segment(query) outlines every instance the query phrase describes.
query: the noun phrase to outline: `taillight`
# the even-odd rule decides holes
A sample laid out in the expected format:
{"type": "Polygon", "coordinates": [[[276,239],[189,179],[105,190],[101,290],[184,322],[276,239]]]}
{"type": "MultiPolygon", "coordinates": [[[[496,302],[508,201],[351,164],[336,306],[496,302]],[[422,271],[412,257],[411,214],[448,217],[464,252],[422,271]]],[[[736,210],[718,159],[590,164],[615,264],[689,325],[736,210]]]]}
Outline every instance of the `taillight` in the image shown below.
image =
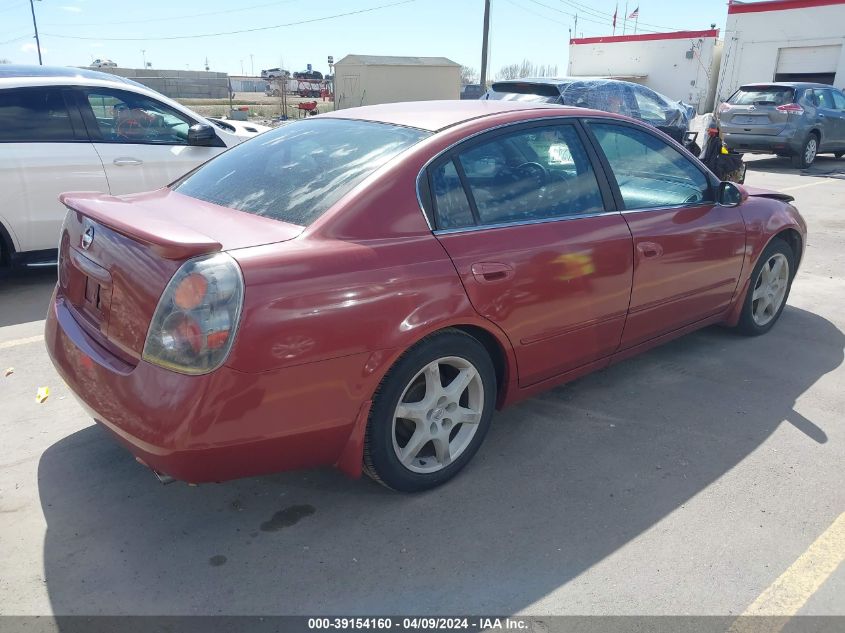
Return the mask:
{"type": "Polygon", "coordinates": [[[804,110],[802,106],[796,103],[790,103],[782,105],[776,107],[776,110],[783,112],[799,114],[803,114],[804,110]]]}
{"type": "Polygon", "coordinates": [[[243,281],[240,269],[234,260],[224,252],[187,261],[175,274],[163,292],[150,325],[143,352],[143,360],[178,372],[190,374],[203,374],[214,370],[224,362],[232,346],[243,303],[243,281]]]}

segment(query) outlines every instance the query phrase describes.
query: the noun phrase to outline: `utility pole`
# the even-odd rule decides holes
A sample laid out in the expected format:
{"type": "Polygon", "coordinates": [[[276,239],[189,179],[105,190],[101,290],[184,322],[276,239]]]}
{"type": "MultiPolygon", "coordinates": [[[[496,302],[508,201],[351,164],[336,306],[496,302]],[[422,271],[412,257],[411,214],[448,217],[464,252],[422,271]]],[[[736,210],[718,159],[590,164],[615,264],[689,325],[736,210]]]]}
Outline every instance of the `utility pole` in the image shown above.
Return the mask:
{"type": "Polygon", "coordinates": [[[480,80],[481,90],[486,91],[488,52],[489,26],[490,16],[490,10],[491,0],[485,0],[483,27],[482,52],[481,61],[480,80]]]}
{"type": "Polygon", "coordinates": [[[142,59],[143,63],[142,68],[146,69],[146,62],[145,53],[145,49],[141,49],[142,55],[142,59]]]}
{"type": "Polygon", "coordinates": [[[251,52],[250,56],[251,70],[251,76],[255,76],[254,69],[254,62],[253,55],[251,52]]]}
{"type": "Polygon", "coordinates": [[[31,10],[36,41],[39,61],[39,65],[43,65],[41,52],[40,41],[38,33],[37,24],[34,9],[34,4],[33,0],[30,0],[31,10]]]}

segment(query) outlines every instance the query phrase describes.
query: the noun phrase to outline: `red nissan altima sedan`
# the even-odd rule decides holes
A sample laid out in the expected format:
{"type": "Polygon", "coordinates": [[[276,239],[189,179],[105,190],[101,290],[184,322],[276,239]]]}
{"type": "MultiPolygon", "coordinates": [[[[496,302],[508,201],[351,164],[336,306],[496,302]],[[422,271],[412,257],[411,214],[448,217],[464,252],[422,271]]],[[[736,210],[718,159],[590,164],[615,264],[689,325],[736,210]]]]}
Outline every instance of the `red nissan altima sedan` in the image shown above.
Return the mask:
{"type": "Polygon", "coordinates": [[[352,477],[364,472],[393,489],[416,492],[445,482],[467,465],[485,438],[494,410],[702,327],[718,322],[752,335],[769,331],[782,312],[806,242],[806,224],[785,195],[720,182],[695,158],[662,133],[625,117],[568,107],[500,101],[393,103],[339,111],[284,126],[233,148],[163,190],[119,197],[93,193],[66,193],[61,198],[69,210],[61,233],[59,278],[46,323],[46,344],[58,371],[88,411],[143,463],[163,477],[203,483],[297,468],[333,465],[352,477]]]}

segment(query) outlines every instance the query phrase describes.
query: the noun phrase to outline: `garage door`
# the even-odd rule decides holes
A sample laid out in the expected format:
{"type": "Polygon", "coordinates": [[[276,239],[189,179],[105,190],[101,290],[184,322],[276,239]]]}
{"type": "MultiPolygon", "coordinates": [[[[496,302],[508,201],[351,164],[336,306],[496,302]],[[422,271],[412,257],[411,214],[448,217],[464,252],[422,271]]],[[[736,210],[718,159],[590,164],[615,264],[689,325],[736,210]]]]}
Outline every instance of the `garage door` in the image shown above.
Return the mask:
{"type": "Polygon", "coordinates": [[[800,47],[780,48],[779,53],[776,74],[794,75],[799,74],[823,74],[836,73],[837,66],[841,53],[842,45],[828,45],[824,46],[800,47]]]}

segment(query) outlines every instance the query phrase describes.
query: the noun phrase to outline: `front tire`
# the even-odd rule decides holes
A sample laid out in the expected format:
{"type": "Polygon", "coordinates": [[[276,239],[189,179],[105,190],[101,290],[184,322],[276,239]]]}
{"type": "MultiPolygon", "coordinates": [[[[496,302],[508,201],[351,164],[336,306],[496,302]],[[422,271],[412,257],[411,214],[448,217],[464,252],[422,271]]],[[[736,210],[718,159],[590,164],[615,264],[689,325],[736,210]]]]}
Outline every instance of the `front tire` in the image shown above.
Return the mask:
{"type": "Polygon", "coordinates": [[[779,318],[786,304],[795,272],[795,260],[791,247],[784,241],[776,237],[767,245],[754,268],[737,329],[743,334],[753,336],[764,334],[772,328],[779,318]]]}
{"type": "Polygon", "coordinates": [[[483,441],[489,427],[495,405],[497,388],[495,370],[488,352],[478,340],[459,330],[449,329],[429,336],[403,355],[385,377],[376,392],[365,436],[364,457],[364,471],[376,481],[394,490],[405,492],[417,492],[441,485],[456,475],[471,460],[483,441]]]}

